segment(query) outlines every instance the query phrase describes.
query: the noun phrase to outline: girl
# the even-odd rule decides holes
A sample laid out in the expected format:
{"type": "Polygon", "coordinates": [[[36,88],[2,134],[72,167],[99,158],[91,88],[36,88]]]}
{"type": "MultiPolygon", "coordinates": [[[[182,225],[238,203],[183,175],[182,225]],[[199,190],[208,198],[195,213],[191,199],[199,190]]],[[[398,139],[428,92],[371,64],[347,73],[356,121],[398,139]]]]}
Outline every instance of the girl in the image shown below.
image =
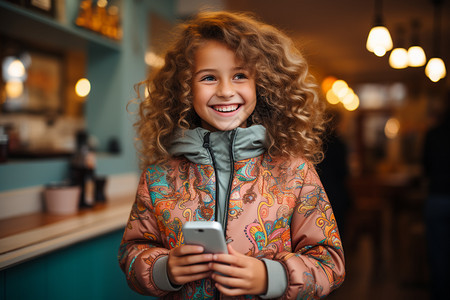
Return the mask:
{"type": "Polygon", "coordinates": [[[165,65],[144,83],[150,95],[139,104],[139,119],[135,124],[140,142],[143,172],[119,253],[120,264],[131,287],[140,293],[167,298],[210,298],[217,296],[239,298],[317,298],[328,294],[344,281],[344,257],[336,222],[329,202],[314,168],[321,155],[320,135],[323,131],[322,108],[304,58],[294,48],[290,39],[274,28],[245,15],[225,12],[201,13],[185,24],[178,40],[165,56],[165,65]],[[222,223],[228,245],[228,254],[205,254],[201,246],[185,245],[181,230],[183,223],[193,220],[214,220],[222,223]]]}

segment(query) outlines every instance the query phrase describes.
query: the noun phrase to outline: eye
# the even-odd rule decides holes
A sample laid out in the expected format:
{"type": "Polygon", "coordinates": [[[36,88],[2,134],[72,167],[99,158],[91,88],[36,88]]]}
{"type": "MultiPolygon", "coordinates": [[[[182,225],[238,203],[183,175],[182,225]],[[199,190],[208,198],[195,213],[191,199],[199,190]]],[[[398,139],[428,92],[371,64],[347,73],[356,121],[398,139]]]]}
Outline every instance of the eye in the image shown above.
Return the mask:
{"type": "Polygon", "coordinates": [[[234,75],[234,79],[238,80],[243,79],[247,79],[248,77],[246,74],[242,73],[238,73],[234,75]]]}
{"type": "Polygon", "coordinates": [[[208,75],[201,77],[200,81],[214,81],[217,79],[212,75],[208,75]]]}

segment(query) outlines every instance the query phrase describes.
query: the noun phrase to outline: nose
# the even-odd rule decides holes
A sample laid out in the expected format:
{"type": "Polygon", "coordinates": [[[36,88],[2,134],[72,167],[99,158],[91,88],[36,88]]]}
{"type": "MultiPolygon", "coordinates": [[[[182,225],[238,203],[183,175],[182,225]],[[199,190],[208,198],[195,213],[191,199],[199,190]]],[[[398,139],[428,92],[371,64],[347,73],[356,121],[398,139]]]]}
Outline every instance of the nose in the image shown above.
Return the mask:
{"type": "Polygon", "coordinates": [[[234,96],[235,94],[235,90],[233,85],[230,81],[226,80],[224,80],[220,82],[216,93],[218,97],[226,98],[230,98],[234,96]]]}

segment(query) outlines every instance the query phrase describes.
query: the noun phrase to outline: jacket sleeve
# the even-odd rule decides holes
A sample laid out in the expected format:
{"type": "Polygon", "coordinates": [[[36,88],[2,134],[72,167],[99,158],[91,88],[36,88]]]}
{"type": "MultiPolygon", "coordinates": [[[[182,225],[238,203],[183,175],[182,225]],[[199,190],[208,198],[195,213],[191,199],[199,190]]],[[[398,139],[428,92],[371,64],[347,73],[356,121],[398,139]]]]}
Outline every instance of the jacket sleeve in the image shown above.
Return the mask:
{"type": "Polygon", "coordinates": [[[159,230],[157,221],[152,211],[151,202],[146,177],[146,172],[143,172],[140,179],[136,195],[136,199],[132,207],[131,211],[119,250],[119,264],[127,279],[128,285],[138,293],[160,297],[168,293],[160,289],[155,283],[152,275],[154,271],[155,265],[159,258],[167,257],[169,251],[164,245],[160,230],[159,230]]]}
{"type": "Polygon", "coordinates": [[[288,299],[316,299],[327,295],[342,284],[345,276],[345,264],[341,240],[339,235],[335,218],[329,201],[317,174],[312,164],[306,164],[302,171],[303,177],[302,187],[299,195],[298,202],[293,213],[291,223],[291,238],[292,252],[279,252],[274,259],[281,262],[285,267],[288,279],[288,286],[283,298],[288,299]]]}

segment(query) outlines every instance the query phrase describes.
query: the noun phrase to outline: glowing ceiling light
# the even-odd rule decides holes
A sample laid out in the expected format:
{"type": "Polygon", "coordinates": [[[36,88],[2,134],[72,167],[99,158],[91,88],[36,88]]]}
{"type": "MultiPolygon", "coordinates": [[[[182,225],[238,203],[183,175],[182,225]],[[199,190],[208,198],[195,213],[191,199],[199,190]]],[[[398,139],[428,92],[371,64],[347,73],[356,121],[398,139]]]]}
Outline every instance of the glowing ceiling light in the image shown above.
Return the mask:
{"type": "Polygon", "coordinates": [[[391,53],[389,59],[389,63],[392,68],[397,69],[402,69],[408,67],[409,62],[407,49],[402,48],[395,48],[391,53]]]}
{"type": "Polygon", "coordinates": [[[374,53],[378,56],[383,56],[388,51],[392,49],[393,45],[392,40],[390,34],[388,30],[385,26],[374,26],[370,31],[367,39],[366,46],[367,50],[374,53]]]}
{"type": "Polygon", "coordinates": [[[408,58],[409,66],[414,67],[419,67],[425,65],[426,61],[426,56],[424,50],[419,46],[411,46],[408,50],[408,58]]]}
{"type": "Polygon", "coordinates": [[[439,51],[439,47],[441,20],[441,11],[442,1],[434,1],[434,21],[433,44],[433,49],[434,57],[430,59],[425,69],[425,72],[429,79],[434,82],[438,82],[438,81],[446,76],[446,69],[444,61],[438,55],[439,51]]]}
{"type": "Polygon", "coordinates": [[[436,58],[436,57],[430,59],[425,69],[425,72],[427,76],[431,81],[436,82],[445,77],[446,75],[446,68],[444,63],[442,59],[440,58],[436,58]]]}

